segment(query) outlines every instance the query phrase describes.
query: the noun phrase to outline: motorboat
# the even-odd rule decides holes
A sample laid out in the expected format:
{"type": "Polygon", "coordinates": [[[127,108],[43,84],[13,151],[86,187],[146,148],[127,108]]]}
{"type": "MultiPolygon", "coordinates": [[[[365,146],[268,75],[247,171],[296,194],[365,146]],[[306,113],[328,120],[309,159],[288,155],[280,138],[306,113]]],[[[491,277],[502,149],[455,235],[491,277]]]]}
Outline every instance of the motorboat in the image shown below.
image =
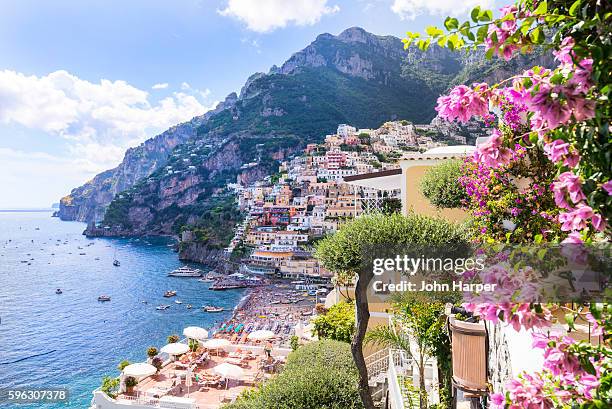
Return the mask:
{"type": "Polygon", "coordinates": [[[56,289],[55,293],[57,294],[61,294],[63,293],[61,289],[59,288],[57,289],[56,289]]]}
{"type": "Polygon", "coordinates": [[[201,277],[202,275],[201,270],[197,269],[194,269],[187,266],[183,266],[169,273],[168,272],[168,276],[175,277],[201,277]]]}
{"type": "Polygon", "coordinates": [[[211,313],[215,313],[224,311],[224,309],[223,307],[210,306],[206,306],[202,307],[204,310],[205,311],[211,313]]]}
{"type": "Polygon", "coordinates": [[[101,302],[104,302],[111,301],[111,297],[106,295],[100,295],[97,300],[101,302]]]}
{"type": "Polygon", "coordinates": [[[179,300],[175,300],[175,303],[178,304],[182,304],[183,302],[179,300]]]}
{"type": "Polygon", "coordinates": [[[166,291],[163,296],[167,298],[171,297],[176,296],[177,292],[173,290],[168,290],[170,291],[166,291]]]}
{"type": "Polygon", "coordinates": [[[113,266],[119,267],[120,265],[119,259],[118,261],[116,258],[113,262],[113,266]]]}
{"type": "Polygon", "coordinates": [[[171,306],[169,305],[165,305],[163,304],[158,306],[157,305],[156,310],[165,310],[169,308],[171,306]]]}
{"type": "Polygon", "coordinates": [[[188,309],[192,309],[192,305],[191,304],[187,304],[186,308],[188,309]]]}

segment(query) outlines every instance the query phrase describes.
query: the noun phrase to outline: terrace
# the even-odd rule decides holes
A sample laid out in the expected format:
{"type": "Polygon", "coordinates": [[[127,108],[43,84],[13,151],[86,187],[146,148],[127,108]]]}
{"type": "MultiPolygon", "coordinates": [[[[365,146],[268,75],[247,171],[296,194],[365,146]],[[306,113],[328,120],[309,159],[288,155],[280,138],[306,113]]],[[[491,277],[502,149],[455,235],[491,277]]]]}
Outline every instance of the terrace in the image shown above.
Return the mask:
{"type": "Polygon", "coordinates": [[[270,346],[278,342],[273,338],[249,341],[243,344],[232,342],[222,337],[212,339],[204,343],[208,348],[201,346],[194,352],[190,352],[174,357],[164,353],[159,355],[165,358],[162,368],[155,374],[138,377],[138,383],[131,391],[123,387],[114,399],[101,390],[95,390],[90,409],[147,408],[202,409],[217,409],[225,403],[233,402],[246,389],[253,388],[282,369],[290,349],[270,346]]]}

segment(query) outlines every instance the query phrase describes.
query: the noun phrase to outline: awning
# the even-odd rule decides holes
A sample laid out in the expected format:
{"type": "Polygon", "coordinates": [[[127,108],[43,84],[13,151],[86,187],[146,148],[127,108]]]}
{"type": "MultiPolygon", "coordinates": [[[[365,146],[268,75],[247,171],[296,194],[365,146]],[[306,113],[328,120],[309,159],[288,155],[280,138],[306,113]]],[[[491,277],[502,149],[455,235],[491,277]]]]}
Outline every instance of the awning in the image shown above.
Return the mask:
{"type": "Polygon", "coordinates": [[[393,170],[388,170],[363,174],[348,176],[344,178],[344,182],[350,185],[359,187],[387,191],[401,189],[401,181],[402,169],[391,169],[393,170]]]}

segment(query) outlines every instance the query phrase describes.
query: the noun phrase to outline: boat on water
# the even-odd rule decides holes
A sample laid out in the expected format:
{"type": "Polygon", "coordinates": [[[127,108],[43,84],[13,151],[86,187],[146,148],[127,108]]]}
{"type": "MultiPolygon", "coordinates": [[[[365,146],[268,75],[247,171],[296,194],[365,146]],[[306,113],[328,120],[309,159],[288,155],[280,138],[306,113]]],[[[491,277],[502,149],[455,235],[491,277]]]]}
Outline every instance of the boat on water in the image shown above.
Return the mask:
{"type": "Polygon", "coordinates": [[[113,266],[119,267],[120,265],[119,259],[118,261],[116,258],[113,262],[113,266]]]}
{"type": "Polygon", "coordinates": [[[203,306],[202,309],[207,312],[211,313],[215,313],[224,311],[224,309],[223,307],[209,306],[203,306]]]}
{"type": "Polygon", "coordinates": [[[165,305],[163,304],[158,306],[157,305],[156,310],[165,310],[169,308],[171,306],[169,305],[165,305]]]}
{"type": "Polygon", "coordinates": [[[192,305],[191,304],[187,304],[186,308],[188,309],[192,309],[192,305]]]}
{"type": "Polygon", "coordinates": [[[100,295],[97,299],[98,301],[103,302],[111,301],[111,297],[106,295],[100,295]]]}
{"type": "Polygon", "coordinates": [[[168,276],[175,277],[201,277],[202,275],[201,270],[188,267],[189,266],[183,266],[169,273],[168,272],[168,276]]]}
{"type": "Polygon", "coordinates": [[[61,289],[59,288],[57,288],[55,292],[57,294],[61,294],[63,293],[61,289]]]}
{"type": "Polygon", "coordinates": [[[166,291],[163,296],[167,298],[171,297],[176,296],[177,292],[173,290],[168,290],[170,291],[166,291]]]}
{"type": "Polygon", "coordinates": [[[175,303],[178,304],[182,304],[183,302],[179,300],[175,300],[175,303]]]}

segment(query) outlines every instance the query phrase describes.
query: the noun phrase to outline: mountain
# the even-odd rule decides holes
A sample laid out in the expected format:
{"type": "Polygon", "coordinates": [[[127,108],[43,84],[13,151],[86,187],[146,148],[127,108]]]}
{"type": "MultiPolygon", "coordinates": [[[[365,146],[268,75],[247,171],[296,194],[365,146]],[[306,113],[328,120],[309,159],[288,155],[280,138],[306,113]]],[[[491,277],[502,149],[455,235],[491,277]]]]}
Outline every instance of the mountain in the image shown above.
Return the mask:
{"type": "MultiPolygon", "coordinates": [[[[494,78],[508,68],[505,64],[485,62],[482,52],[456,53],[432,46],[426,53],[414,48],[405,51],[400,39],[390,36],[377,36],[354,26],[337,35],[321,34],[307,47],[293,55],[280,67],[274,66],[266,73],[257,73],[248,78],[239,95],[232,93],[215,110],[176,126],[135,148],[128,150],[122,163],[116,168],[102,173],[61,199],[59,215],[64,220],[99,221],[107,228],[103,230],[90,228],[89,233],[111,235],[172,234],[179,232],[182,226],[207,224],[211,217],[230,225],[237,216],[227,211],[227,195],[224,189],[228,182],[255,180],[270,172],[278,162],[301,149],[306,143],[320,141],[326,134],[334,132],[338,124],[345,123],[364,128],[373,128],[388,120],[405,119],[418,123],[427,123],[435,117],[434,105],[439,94],[455,83],[485,78],[494,78]]],[[[221,247],[225,233],[210,228],[208,241],[221,247]]]]}

